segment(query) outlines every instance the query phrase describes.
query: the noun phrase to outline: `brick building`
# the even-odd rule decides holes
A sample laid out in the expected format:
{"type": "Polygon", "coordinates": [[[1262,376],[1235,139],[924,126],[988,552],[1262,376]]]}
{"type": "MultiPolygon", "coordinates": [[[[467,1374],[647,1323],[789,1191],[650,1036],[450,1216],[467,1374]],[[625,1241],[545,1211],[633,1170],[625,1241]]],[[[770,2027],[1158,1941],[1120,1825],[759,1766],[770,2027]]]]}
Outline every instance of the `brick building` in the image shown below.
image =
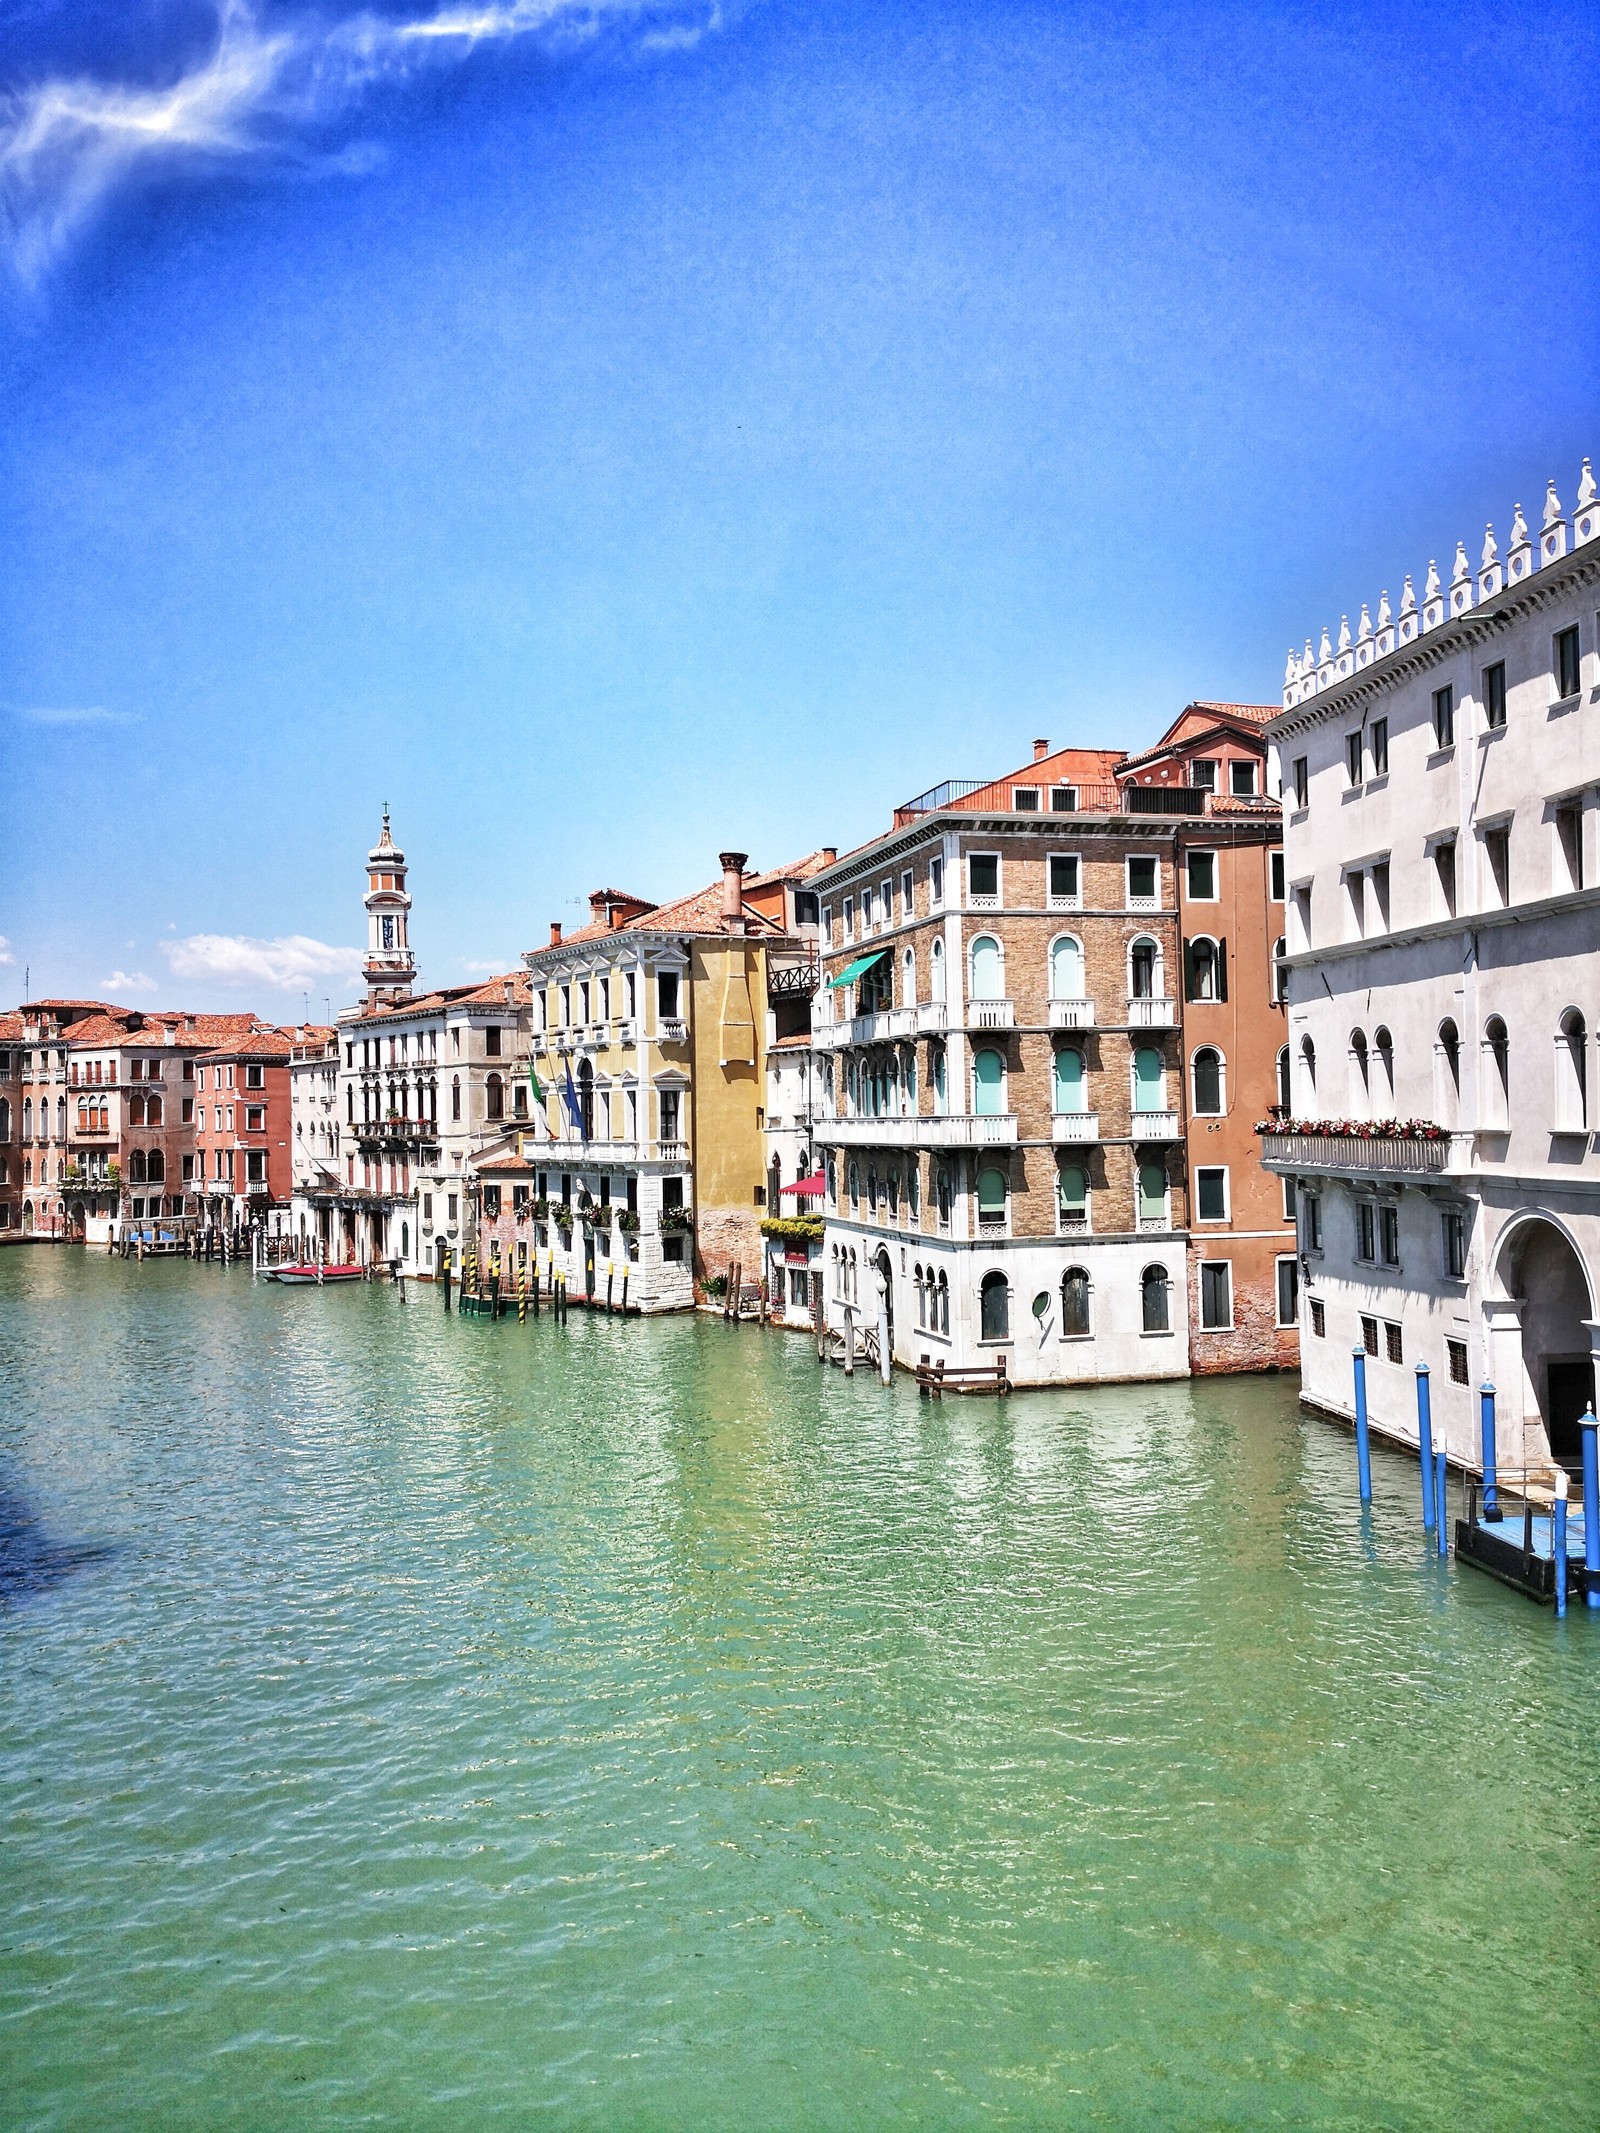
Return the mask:
{"type": "Polygon", "coordinates": [[[0,1014],[0,1243],[18,1241],[22,1236],[21,1217],[22,1213],[20,1124],[22,1087],[20,1063],[23,1023],[19,1013],[0,1014]]]}
{"type": "Polygon", "coordinates": [[[293,1191],[290,1060],[301,1031],[258,1026],[197,1057],[193,1063],[193,1148],[184,1171],[205,1224],[225,1229],[269,1220],[273,1210],[286,1211],[293,1191]]]}

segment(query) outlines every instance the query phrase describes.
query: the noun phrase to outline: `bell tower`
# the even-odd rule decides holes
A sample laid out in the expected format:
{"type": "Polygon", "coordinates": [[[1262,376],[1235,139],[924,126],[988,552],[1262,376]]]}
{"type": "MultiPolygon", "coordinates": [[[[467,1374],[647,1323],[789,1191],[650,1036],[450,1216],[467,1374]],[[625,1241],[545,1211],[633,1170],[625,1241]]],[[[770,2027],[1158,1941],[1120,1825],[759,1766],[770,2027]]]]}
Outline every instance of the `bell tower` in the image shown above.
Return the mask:
{"type": "Polygon", "coordinates": [[[363,967],[369,1010],[410,998],[414,981],[414,957],[408,942],[408,921],[411,899],[406,889],[406,865],[403,853],[392,842],[388,809],[384,808],[380,839],[367,855],[368,889],[364,900],[368,916],[368,947],[363,967]]]}

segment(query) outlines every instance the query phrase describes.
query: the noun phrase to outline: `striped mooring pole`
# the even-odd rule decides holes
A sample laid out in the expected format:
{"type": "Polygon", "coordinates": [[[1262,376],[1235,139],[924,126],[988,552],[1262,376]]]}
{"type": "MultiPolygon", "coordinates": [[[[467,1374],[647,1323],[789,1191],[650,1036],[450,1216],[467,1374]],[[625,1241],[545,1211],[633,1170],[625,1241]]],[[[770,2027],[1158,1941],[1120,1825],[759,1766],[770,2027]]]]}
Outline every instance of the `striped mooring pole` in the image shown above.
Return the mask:
{"type": "Polygon", "coordinates": [[[1355,1402],[1355,1422],[1360,1500],[1365,1505],[1371,1502],[1371,1482],[1365,1361],[1366,1357],[1363,1347],[1353,1350],[1355,1402]]]}
{"type": "Polygon", "coordinates": [[[1430,1379],[1428,1365],[1420,1362],[1416,1367],[1416,1378],[1421,1475],[1422,1517],[1425,1532],[1432,1531],[1435,1524],[1435,1514],[1430,1379]]]}

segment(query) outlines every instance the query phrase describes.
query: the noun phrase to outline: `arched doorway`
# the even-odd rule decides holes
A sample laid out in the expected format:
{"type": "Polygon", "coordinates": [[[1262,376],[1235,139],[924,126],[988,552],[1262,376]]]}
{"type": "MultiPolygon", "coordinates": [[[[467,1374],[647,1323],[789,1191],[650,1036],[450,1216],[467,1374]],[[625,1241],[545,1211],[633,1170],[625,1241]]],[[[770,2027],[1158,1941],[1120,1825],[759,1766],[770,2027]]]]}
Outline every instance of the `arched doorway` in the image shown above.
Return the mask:
{"type": "Polygon", "coordinates": [[[894,1286],[891,1261],[888,1248],[881,1248],[875,1260],[876,1269],[882,1282],[890,1352],[892,1355],[894,1340],[894,1286]]]}
{"type": "MultiPolygon", "coordinates": [[[[1514,1429],[1519,1403],[1530,1461],[1543,1457],[1528,1425],[1542,1424],[1551,1457],[1577,1473],[1580,1459],[1579,1418],[1595,1397],[1595,1368],[1589,1325],[1596,1317],[1596,1303],[1581,1256],[1562,1228],[1548,1216],[1531,1214],[1513,1221],[1500,1241],[1486,1314],[1491,1333],[1490,1363],[1500,1397],[1499,1406],[1514,1429]]],[[[1514,1438],[1506,1456],[1517,1458],[1524,1447],[1514,1438]]]]}

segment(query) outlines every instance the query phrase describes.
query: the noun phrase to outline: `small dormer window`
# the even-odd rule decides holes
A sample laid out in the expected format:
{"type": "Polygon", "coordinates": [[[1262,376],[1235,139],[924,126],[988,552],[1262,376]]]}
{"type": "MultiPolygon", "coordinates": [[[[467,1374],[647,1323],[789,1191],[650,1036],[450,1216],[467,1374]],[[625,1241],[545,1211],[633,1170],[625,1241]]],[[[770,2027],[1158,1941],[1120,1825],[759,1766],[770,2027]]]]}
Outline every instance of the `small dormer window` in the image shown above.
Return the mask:
{"type": "Polygon", "coordinates": [[[1213,759],[1197,759],[1190,765],[1190,784],[1192,789],[1215,794],[1218,787],[1218,762],[1213,759]]]}
{"type": "Polygon", "coordinates": [[[1229,768],[1230,792],[1233,797],[1255,797],[1257,789],[1257,766],[1254,760],[1236,758],[1231,761],[1229,768]]]}
{"type": "Polygon", "coordinates": [[[1038,787],[1018,787],[1013,789],[1013,802],[1014,812],[1040,812],[1040,792],[1038,787]]]}

